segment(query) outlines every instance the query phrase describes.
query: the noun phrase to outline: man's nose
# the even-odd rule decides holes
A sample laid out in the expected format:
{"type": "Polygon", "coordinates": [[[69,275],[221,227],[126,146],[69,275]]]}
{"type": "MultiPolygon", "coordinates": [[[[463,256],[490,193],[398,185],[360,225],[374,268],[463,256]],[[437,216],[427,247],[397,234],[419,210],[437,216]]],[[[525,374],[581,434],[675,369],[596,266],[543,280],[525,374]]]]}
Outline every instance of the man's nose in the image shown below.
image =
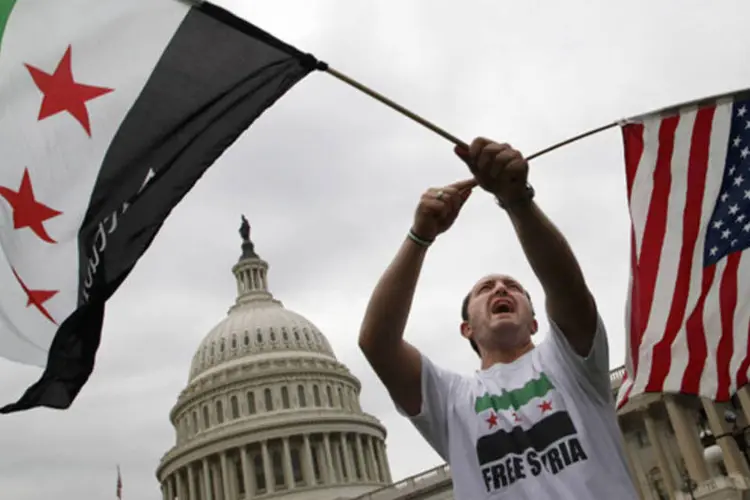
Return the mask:
{"type": "Polygon", "coordinates": [[[495,286],[495,294],[499,295],[504,296],[508,295],[508,290],[506,286],[502,283],[500,283],[495,286]]]}

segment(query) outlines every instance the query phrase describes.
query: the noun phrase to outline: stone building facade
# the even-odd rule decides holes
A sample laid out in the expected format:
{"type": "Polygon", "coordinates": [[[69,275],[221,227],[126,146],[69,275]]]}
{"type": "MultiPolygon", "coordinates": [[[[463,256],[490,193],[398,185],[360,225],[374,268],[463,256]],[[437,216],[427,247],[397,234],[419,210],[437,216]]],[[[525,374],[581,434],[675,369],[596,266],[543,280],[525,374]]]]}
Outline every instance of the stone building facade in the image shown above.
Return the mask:
{"type": "MultiPolygon", "coordinates": [[[[627,451],[634,480],[643,499],[652,500],[694,498],[718,500],[750,498],[750,469],[748,465],[748,423],[750,419],[750,391],[745,386],[728,403],[716,403],[707,399],[669,394],[647,394],[632,400],[619,411],[618,418],[627,451]]],[[[624,366],[612,371],[610,375],[614,394],[620,386],[624,372],[624,366]]]]}

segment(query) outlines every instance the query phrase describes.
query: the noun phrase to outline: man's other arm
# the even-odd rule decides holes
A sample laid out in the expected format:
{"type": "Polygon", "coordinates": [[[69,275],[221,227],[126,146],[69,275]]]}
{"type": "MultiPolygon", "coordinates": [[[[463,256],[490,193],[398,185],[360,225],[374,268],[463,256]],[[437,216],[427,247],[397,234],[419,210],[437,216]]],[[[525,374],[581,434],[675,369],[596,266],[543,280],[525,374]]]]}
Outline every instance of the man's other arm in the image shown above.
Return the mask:
{"type": "Polygon", "coordinates": [[[421,382],[421,353],[402,338],[413,299],[416,286],[426,253],[427,249],[406,238],[394,259],[382,276],[375,288],[365,313],[360,332],[359,345],[366,358],[390,394],[393,400],[408,416],[413,417],[420,413],[422,405],[421,382]]]}
{"type": "MultiPolygon", "coordinates": [[[[444,187],[428,189],[422,196],[417,207],[411,234],[403,243],[394,259],[379,281],[370,299],[360,331],[359,345],[367,360],[386,387],[395,403],[409,417],[419,416],[431,420],[443,418],[433,413],[441,413],[451,384],[452,375],[436,368],[411,345],[404,340],[403,336],[420,272],[430,243],[452,226],[477,183],[473,178],[454,183],[444,187]]],[[[426,426],[433,427],[430,423],[424,422],[426,426]]]]}
{"type": "Polygon", "coordinates": [[[550,320],[556,324],[577,354],[586,358],[591,351],[597,328],[598,320],[596,304],[587,286],[581,269],[568,243],[562,234],[532,200],[515,203],[508,208],[509,215],[529,263],[540,281],[546,296],[546,307],[550,320]]]}

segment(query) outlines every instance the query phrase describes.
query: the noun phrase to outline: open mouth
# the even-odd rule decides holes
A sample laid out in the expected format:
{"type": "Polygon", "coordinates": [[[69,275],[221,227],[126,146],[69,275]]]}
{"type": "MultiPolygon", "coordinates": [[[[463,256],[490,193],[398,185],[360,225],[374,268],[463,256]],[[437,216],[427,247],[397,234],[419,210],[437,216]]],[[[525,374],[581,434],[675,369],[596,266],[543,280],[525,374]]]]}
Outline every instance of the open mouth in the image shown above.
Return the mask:
{"type": "Polygon", "coordinates": [[[514,312],[513,304],[510,300],[506,299],[496,299],[491,302],[490,306],[490,310],[492,314],[505,314],[514,312]]]}

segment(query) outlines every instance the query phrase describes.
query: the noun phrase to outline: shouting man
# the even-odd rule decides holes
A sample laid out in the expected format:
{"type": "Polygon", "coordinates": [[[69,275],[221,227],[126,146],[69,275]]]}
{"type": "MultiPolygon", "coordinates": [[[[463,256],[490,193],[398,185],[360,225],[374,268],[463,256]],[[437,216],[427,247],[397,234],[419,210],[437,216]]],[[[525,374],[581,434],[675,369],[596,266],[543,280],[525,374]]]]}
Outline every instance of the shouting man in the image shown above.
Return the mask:
{"type": "Polygon", "coordinates": [[[479,138],[472,143],[469,151],[455,150],[471,170],[474,178],[422,194],[412,226],[399,251],[373,291],[360,332],[360,347],[402,414],[406,415],[435,451],[450,464],[456,500],[509,499],[599,500],[606,498],[629,500],[638,498],[627,467],[610,388],[608,346],[605,329],[578,264],[565,239],[534,202],[534,192],[527,181],[528,165],[520,153],[507,145],[479,138]],[[538,328],[531,298],[520,282],[502,273],[484,277],[467,293],[462,305],[460,331],[480,357],[481,369],[469,377],[438,367],[402,338],[420,272],[427,251],[437,236],[449,229],[476,185],[492,194],[511,220],[524,251],[543,288],[550,332],[537,346],[531,341],[538,328]]]}

